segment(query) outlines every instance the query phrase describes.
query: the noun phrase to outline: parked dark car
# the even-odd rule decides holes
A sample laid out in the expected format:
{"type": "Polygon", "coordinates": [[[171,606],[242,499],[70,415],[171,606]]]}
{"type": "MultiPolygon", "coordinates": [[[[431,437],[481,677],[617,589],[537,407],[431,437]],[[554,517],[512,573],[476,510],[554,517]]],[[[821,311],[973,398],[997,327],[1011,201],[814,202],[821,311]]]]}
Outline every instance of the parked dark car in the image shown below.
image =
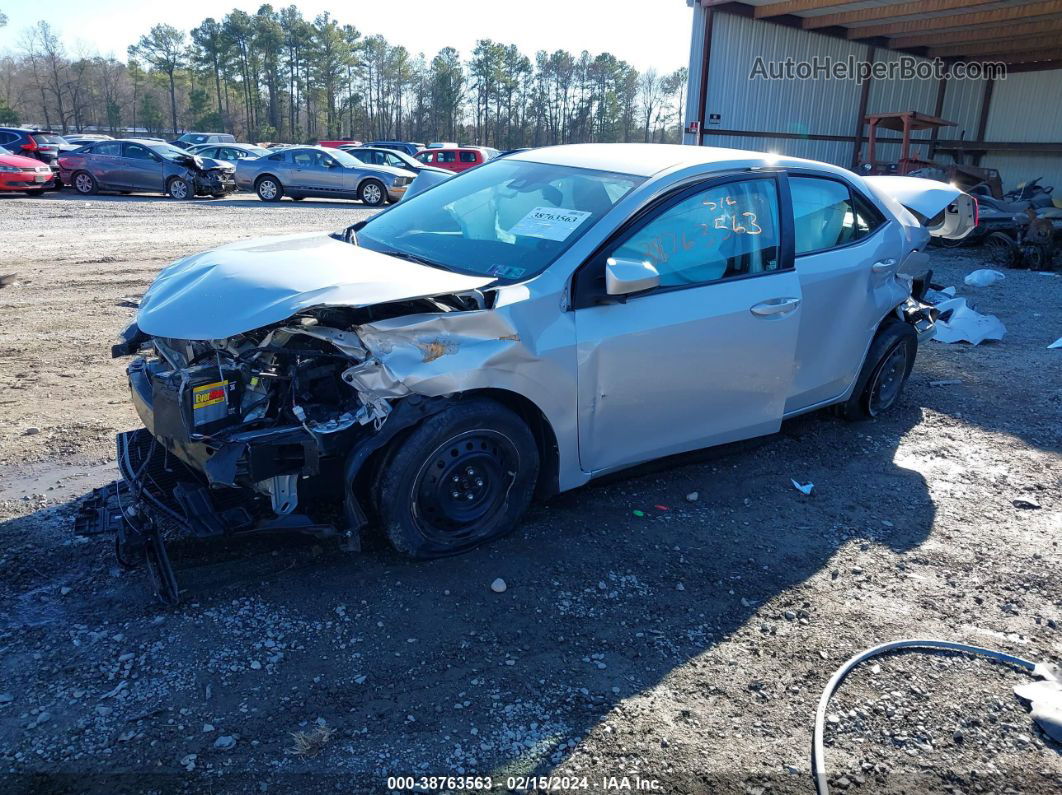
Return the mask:
{"type": "Polygon", "coordinates": [[[411,142],[391,140],[384,140],[380,141],[372,141],[362,144],[367,147],[382,148],[399,151],[411,156],[425,148],[423,144],[411,142]]]}
{"type": "Polygon", "coordinates": [[[187,148],[193,145],[211,143],[234,143],[236,140],[232,134],[220,133],[189,132],[183,134],[170,144],[182,148],[187,148]]]}
{"type": "Polygon", "coordinates": [[[357,147],[342,147],[341,150],[347,152],[364,163],[371,165],[380,165],[409,170],[419,174],[423,170],[430,170],[447,171],[436,167],[427,165],[402,151],[365,145],[357,147]]]}
{"type": "Polygon", "coordinates": [[[78,147],[69,144],[62,136],[46,131],[7,127],[0,127],[0,145],[18,155],[33,158],[49,165],[52,169],[55,180],[54,185],[57,188],[62,186],[59,173],[58,158],[62,153],[74,150],[78,147]]]}
{"type": "Polygon", "coordinates": [[[137,192],[164,192],[175,199],[190,199],[197,195],[210,195],[219,198],[235,190],[234,176],[235,168],[231,163],[196,156],[168,144],[139,139],[128,139],[93,143],[61,157],[59,163],[63,179],[81,194],[94,194],[101,190],[113,190],[124,193],[137,192]]]}

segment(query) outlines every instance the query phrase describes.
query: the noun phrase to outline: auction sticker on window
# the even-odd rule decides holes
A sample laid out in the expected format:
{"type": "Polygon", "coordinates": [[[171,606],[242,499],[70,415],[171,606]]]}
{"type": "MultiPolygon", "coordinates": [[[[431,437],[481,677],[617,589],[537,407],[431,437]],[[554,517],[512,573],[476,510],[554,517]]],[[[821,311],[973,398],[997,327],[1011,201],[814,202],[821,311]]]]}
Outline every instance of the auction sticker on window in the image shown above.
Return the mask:
{"type": "Polygon", "coordinates": [[[582,223],[591,216],[591,212],[547,207],[536,207],[509,230],[510,234],[556,241],[563,241],[582,223]]]}

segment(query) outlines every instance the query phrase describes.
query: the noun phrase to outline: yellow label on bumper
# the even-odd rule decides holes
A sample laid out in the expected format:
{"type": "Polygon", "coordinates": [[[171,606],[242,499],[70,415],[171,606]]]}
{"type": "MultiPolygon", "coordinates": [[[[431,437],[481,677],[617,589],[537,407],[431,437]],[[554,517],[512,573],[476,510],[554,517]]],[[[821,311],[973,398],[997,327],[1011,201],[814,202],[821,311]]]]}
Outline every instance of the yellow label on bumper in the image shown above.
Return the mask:
{"type": "Polygon", "coordinates": [[[227,387],[229,382],[226,380],[210,384],[198,386],[193,388],[193,409],[200,409],[226,402],[226,395],[227,387]]]}

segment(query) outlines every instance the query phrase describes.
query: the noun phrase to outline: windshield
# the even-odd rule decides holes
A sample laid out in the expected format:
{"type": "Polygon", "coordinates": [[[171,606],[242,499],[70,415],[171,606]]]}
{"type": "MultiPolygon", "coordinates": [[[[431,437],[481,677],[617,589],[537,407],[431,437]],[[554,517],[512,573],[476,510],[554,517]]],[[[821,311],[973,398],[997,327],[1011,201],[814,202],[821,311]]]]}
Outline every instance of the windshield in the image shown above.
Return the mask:
{"type": "Polygon", "coordinates": [[[363,165],[362,161],[355,157],[345,150],[337,149],[328,149],[327,153],[345,167],[355,167],[363,165]]]}
{"type": "Polygon", "coordinates": [[[10,155],[14,154],[12,151],[2,146],[0,146],[0,155],[10,155]]]}
{"type": "Polygon", "coordinates": [[[544,270],[644,178],[630,175],[523,161],[497,160],[446,181],[370,220],[357,233],[358,244],[372,250],[422,259],[448,270],[509,280],[525,279],[544,270]]]}
{"type": "Polygon", "coordinates": [[[147,144],[148,148],[167,159],[175,160],[192,156],[187,150],[165,143],[152,143],[147,144]]]}

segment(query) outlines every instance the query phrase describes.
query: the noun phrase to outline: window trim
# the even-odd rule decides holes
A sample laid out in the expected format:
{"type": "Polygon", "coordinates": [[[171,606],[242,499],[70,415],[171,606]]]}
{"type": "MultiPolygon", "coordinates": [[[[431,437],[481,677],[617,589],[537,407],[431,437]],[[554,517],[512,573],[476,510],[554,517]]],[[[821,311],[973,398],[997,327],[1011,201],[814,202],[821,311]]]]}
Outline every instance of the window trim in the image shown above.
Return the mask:
{"type": "Polygon", "coordinates": [[[684,290],[697,289],[790,272],[795,269],[794,246],[795,241],[788,183],[783,171],[759,169],[718,174],[676,187],[655,198],[619,226],[576,268],[570,280],[569,312],[610,303],[626,303],[630,299],[684,290]],[[748,180],[771,180],[775,185],[779,218],[778,255],[779,267],[774,270],[740,275],[684,285],[659,286],[643,291],[621,296],[610,296],[591,286],[595,270],[600,270],[602,276],[606,257],[623,238],[639,231],[671,208],[693,195],[723,185],[748,180]]]}
{"type": "Polygon", "coordinates": [[[877,235],[879,230],[888,226],[889,220],[870,199],[847,180],[838,175],[824,173],[808,169],[789,168],[785,170],[784,179],[787,185],[787,193],[790,197],[789,210],[789,216],[792,222],[794,238],[794,258],[798,259],[802,257],[813,256],[830,252],[839,251],[864,243],[877,235]],[[849,191],[849,198],[854,210],[857,198],[872,211],[879,223],[864,236],[839,245],[799,253],[795,252],[795,214],[791,201],[791,186],[788,185],[790,177],[822,179],[842,184],[849,191]]]}

